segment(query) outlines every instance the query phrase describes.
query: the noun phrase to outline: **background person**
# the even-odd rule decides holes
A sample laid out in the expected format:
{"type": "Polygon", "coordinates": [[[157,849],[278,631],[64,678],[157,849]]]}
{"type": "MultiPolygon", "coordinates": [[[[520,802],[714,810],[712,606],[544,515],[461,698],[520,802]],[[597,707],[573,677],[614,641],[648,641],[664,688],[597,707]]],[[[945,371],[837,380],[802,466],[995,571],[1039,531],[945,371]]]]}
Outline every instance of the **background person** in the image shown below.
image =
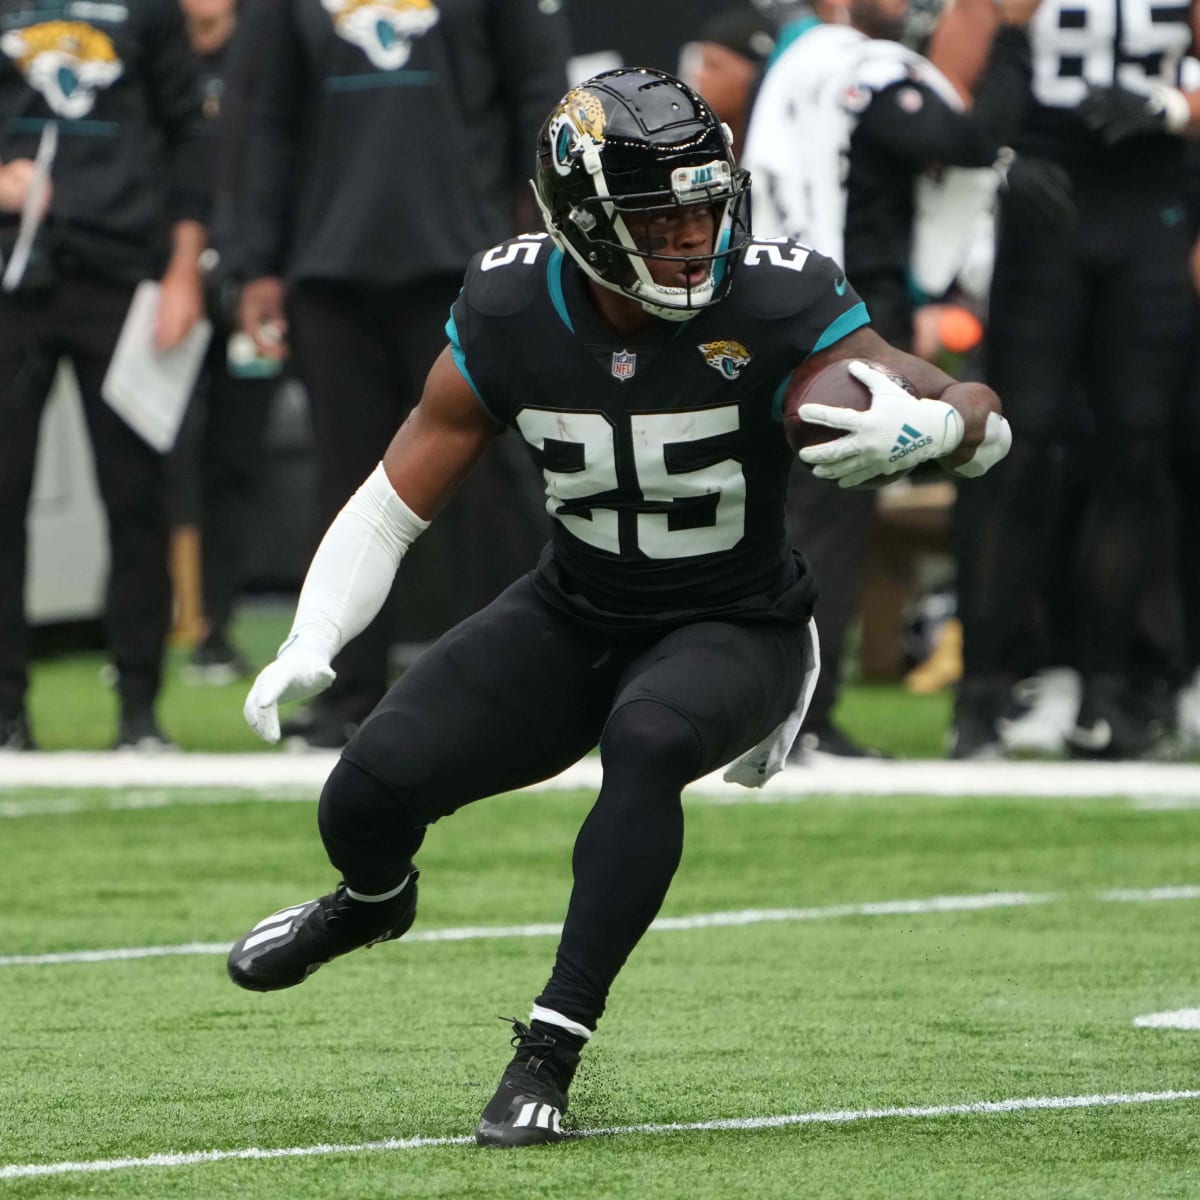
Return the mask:
{"type": "MultiPolygon", "coordinates": [[[[228,247],[243,279],[239,321],[265,357],[291,354],[311,405],[320,520],[326,525],[371,468],[419,394],[421,381],[443,342],[445,320],[471,254],[512,232],[517,203],[527,206],[525,158],[542,116],[564,87],[568,29],[560,6],[529,0],[468,0],[446,9],[431,3],[370,10],[319,0],[263,0],[249,9],[243,24],[247,45],[245,158],[246,170],[240,219],[228,247]]],[[[459,496],[441,531],[417,552],[442,573],[443,587],[427,571],[424,603],[410,596],[406,641],[425,641],[490,599],[533,560],[545,530],[543,502],[527,464],[498,446],[459,496]]],[[[286,734],[314,746],[340,747],[386,691],[393,628],[385,615],[339,657],[335,684],[307,711],[292,718],[286,734]]]]}
{"type": "Polygon", "coordinates": [[[160,350],[178,345],[203,312],[198,260],[207,234],[207,151],[194,65],[176,0],[128,0],[121,5],[88,5],[86,16],[50,19],[39,8],[8,9],[0,40],[0,253],[11,255],[40,140],[50,123],[58,130],[52,196],[19,287],[0,294],[0,649],[0,744],[12,750],[34,747],[25,708],[30,643],[25,619],[26,523],[42,412],[60,357],[70,361],[77,379],[109,527],[111,565],[104,617],[108,647],[115,665],[120,711],[116,747],[156,751],[171,747],[154,714],[172,605],[167,563],[166,460],[123,421],[101,397],[101,385],[138,282],[156,278],[162,285],[153,337],[160,350]]]}
{"type": "MultiPolygon", "coordinates": [[[[914,260],[922,175],[934,164],[990,168],[1019,121],[1029,93],[1030,54],[1024,29],[1032,4],[1010,5],[971,110],[965,111],[952,84],[925,59],[900,43],[909,0],[848,0],[842,20],[808,24],[768,69],[754,105],[744,160],[755,179],[754,227],[757,236],[793,236],[844,262],[849,280],[865,301],[875,329],[895,346],[911,350],[914,336],[914,260]]],[[[796,470],[789,489],[789,518],[798,544],[803,545],[822,587],[817,609],[824,667],[796,755],[828,754],[847,758],[876,754],[858,745],[834,723],[847,630],[859,609],[876,497],[866,490],[847,496],[809,472],[796,470]]],[[[958,237],[985,213],[991,193],[969,194],[962,202],[942,201],[922,219],[940,241],[958,237]]]]}
{"type": "MultiPolygon", "coordinates": [[[[175,460],[176,506],[187,510],[176,514],[176,524],[193,524],[199,529],[199,566],[203,632],[183,671],[188,682],[223,684],[249,672],[249,666],[230,638],[234,605],[244,585],[254,505],[259,492],[267,425],[281,367],[278,361],[255,354],[253,344],[235,330],[230,267],[212,247],[205,252],[205,302],[213,332],[198,379],[193,405],[175,460]]],[[[238,13],[237,0],[181,0],[190,43],[197,58],[206,127],[215,143],[222,119],[238,13]]],[[[236,135],[221,143],[223,154],[215,160],[212,217],[213,239],[227,245],[226,231],[237,218],[232,208],[241,147],[236,135]]]]}
{"type": "MultiPolygon", "coordinates": [[[[962,759],[1000,753],[998,726],[1014,679],[1009,648],[1021,635],[1020,618],[1045,578],[1063,473],[1060,446],[1081,444],[1074,434],[1081,405],[1088,428],[1079,452],[1087,486],[1081,540],[1074,563],[1077,651],[1084,692],[1069,743],[1078,755],[1129,759],[1153,752],[1158,728],[1130,683],[1137,673],[1139,616],[1151,578],[1169,555],[1167,515],[1171,507],[1167,433],[1184,380],[1194,326],[1184,138],[1200,131],[1200,96],[1179,89],[1181,63],[1197,32],[1195,5],[1154,11],[1141,0],[1087,0],[1079,4],[1045,0],[1029,26],[1034,58],[1033,103],[1012,145],[1026,161],[1045,164],[1067,179],[1077,218],[1073,229],[1055,232],[1028,223],[1007,199],[1000,206],[996,260],[989,303],[986,374],[1002,390],[1021,439],[1015,455],[981,489],[964,493],[956,512],[965,671],[956,702],[951,754],[962,759]]],[[[995,23],[992,5],[963,0],[939,33],[961,57],[969,57],[995,23]]]]}
{"type": "Polygon", "coordinates": [[[740,157],[744,148],[750,111],[766,64],[774,49],[776,30],[775,22],[753,5],[745,4],[722,11],[701,24],[694,41],[687,43],[682,50],[680,76],[702,96],[716,115],[731,128],[735,154],[740,157]]]}

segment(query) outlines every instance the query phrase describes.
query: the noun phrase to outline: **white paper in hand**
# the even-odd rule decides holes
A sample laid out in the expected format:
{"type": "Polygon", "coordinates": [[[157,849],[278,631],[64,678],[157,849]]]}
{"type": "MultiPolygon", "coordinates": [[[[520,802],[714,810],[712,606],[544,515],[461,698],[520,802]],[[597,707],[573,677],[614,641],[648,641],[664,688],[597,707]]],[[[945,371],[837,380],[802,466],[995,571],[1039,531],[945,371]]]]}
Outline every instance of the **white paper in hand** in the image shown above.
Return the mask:
{"type": "Polygon", "coordinates": [[[58,138],[57,123],[52,121],[44,125],[34,163],[34,168],[20,216],[18,234],[11,257],[6,265],[0,285],[6,293],[15,291],[23,279],[35,238],[45,216],[47,195],[50,185],[50,176],[57,149],[58,138]]]}
{"type": "Polygon", "coordinates": [[[174,444],[198,374],[211,333],[211,323],[205,319],[198,320],[179,344],[166,351],[157,350],[154,341],[154,328],[160,289],[155,281],[143,281],[136,290],[101,389],[104,400],[151,446],[163,454],[170,451],[174,444]]]}

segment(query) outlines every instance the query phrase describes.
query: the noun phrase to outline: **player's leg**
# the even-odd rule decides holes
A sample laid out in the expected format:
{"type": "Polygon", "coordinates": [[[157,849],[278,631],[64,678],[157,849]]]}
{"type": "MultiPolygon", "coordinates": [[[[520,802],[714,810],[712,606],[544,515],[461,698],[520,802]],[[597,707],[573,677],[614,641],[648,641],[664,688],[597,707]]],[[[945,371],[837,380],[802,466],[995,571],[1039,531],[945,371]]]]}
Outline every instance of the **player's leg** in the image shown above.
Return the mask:
{"type": "Polygon", "coordinates": [[[1178,697],[1177,726],[1183,746],[1190,754],[1200,747],[1200,522],[1193,518],[1200,510],[1200,320],[1197,321],[1193,334],[1193,348],[1186,384],[1181,390],[1172,430],[1172,483],[1175,493],[1175,517],[1174,526],[1184,653],[1184,685],[1178,697]]]}
{"type": "Polygon", "coordinates": [[[1088,390],[1096,420],[1096,442],[1090,461],[1091,506],[1083,535],[1083,597],[1080,606],[1083,700],[1074,741],[1080,753],[1110,757],[1138,757],[1151,749],[1157,738],[1156,725],[1130,695],[1130,672],[1139,614],[1152,578],[1170,552],[1167,535],[1170,494],[1168,447],[1171,411],[1184,382],[1196,304],[1186,266],[1190,239],[1182,221],[1168,223],[1161,214],[1172,207],[1172,196],[1150,198],[1139,190],[1106,192],[1094,202],[1105,211],[1102,246],[1111,265],[1095,289],[1094,335],[1088,354],[1088,390]]]}
{"type": "Polygon", "coordinates": [[[111,561],[105,620],[110,652],[116,669],[120,711],[117,747],[153,752],[173,748],[159,727],[154,709],[161,684],[163,659],[171,620],[172,596],[168,565],[167,459],[135,433],[101,397],[101,386],[132,295],[132,288],[75,278],[68,283],[75,295],[73,311],[79,323],[71,334],[70,354],[78,380],[95,460],[98,484],[108,518],[111,561]]]}
{"type": "Polygon", "coordinates": [[[842,490],[834,481],[819,479],[802,463],[795,464],[788,486],[787,513],[793,541],[809,563],[819,590],[815,611],[821,649],[822,669],[804,729],[792,753],[792,760],[802,762],[816,753],[849,757],[877,757],[879,752],[855,745],[831,719],[838,702],[844,649],[850,624],[860,610],[867,556],[876,502],[875,492],[842,490]]]}
{"type": "Polygon", "coordinates": [[[272,401],[279,385],[276,377],[239,377],[230,372],[227,357],[227,328],[215,331],[205,365],[208,386],[204,394],[203,429],[200,446],[201,524],[201,569],[206,637],[192,658],[192,665],[213,683],[244,674],[248,668],[228,638],[234,605],[244,586],[254,507],[261,493],[265,454],[265,439],[272,401]]]}
{"type": "Polygon", "coordinates": [[[526,578],[514,585],[488,607],[449,632],[405,672],[349,743],[324,786],[319,807],[319,827],[326,851],[344,881],[333,894],[286,909],[261,923],[233,947],[228,966],[235,983],[258,991],[296,985],[322,963],[355,947],[400,936],[412,922],[416,901],[414,857],[430,824],[472,801],[539,781],[567,768],[596,744],[620,672],[620,656],[607,654],[604,639],[549,608],[526,578]]]}
{"type": "Polygon", "coordinates": [[[28,630],[25,617],[26,517],[34,476],[39,428],[57,357],[46,339],[44,306],[0,296],[0,457],[0,580],[5,581],[0,588],[0,750],[35,749],[25,709],[29,652],[28,630]]]}
{"type": "Polygon", "coordinates": [[[954,536],[959,608],[964,634],[963,675],[956,699],[950,754],[957,758],[993,757],[1002,753],[998,725],[1014,680],[1009,649],[1027,621],[1031,598],[1040,593],[1049,558],[1060,473],[1056,466],[1059,444],[1067,434],[1088,302],[1083,260],[1084,234],[1065,238],[1034,230],[1002,210],[990,302],[986,362],[987,381],[999,394],[1012,427],[1020,432],[1008,457],[985,476],[959,486],[955,510],[954,536]]]}
{"type": "Polygon", "coordinates": [[[682,856],[684,826],[681,793],[687,783],[726,763],[767,736],[790,712],[801,689],[806,633],[803,627],[706,622],[672,632],[643,651],[626,669],[600,741],[605,782],[577,838],[572,860],[574,885],[552,975],[535,1003],[529,1027],[516,1025],[516,1053],[481,1118],[476,1138],[482,1145],[522,1145],[556,1140],[580,1051],[602,1015],[610,987],[627,958],[657,914],[682,856]]]}

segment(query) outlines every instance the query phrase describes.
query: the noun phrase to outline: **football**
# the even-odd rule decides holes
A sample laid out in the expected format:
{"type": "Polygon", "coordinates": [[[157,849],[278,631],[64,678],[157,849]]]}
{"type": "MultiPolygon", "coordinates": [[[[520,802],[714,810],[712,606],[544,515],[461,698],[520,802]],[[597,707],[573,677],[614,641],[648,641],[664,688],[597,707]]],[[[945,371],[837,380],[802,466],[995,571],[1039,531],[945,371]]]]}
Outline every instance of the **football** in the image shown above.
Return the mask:
{"type": "MultiPolygon", "coordinates": [[[[793,452],[843,436],[844,431],[806,422],[798,414],[799,407],[807,402],[862,411],[868,409],[871,403],[871,391],[849,372],[850,359],[836,361],[815,372],[806,372],[801,368],[794,372],[786,390],[783,403],[783,424],[785,436],[793,452]]],[[[907,379],[876,362],[861,360],[890,378],[913,395],[918,395],[914,385],[907,379]]]]}

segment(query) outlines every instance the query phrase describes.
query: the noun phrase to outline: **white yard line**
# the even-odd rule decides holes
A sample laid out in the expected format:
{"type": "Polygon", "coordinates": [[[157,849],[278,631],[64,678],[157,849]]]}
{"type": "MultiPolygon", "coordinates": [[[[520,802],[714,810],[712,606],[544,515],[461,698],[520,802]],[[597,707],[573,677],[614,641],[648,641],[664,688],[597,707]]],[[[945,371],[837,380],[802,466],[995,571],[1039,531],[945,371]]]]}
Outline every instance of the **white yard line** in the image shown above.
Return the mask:
{"type": "MultiPolygon", "coordinates": [[[[702,778],[689,788],[691,794],[762,803],[786,802],[808,794],[1093,797],[1131,797],[1147,805],[1200,803],[1200,765],[1146,763],[897,761],[849,760],[839,763],[787,767],[759,791],[724,782],[718,772],[702,778]]],[[[300,793],[314,799],[337,758],[335,753],[275,754],[270,753],[149,755],[63,752],[0,755],[0,790],[39,788],[67,789],[86,788],[230,788],[245,792],[300,793]]],[[[531,790],[596,789],[601,781],[600,760],[593,755],[531,790]]]]}
{"type": "MultiPolygon", "coordinates": [[[[924,1119],[966,1115],[996,1115],[1032,1111],[1054,1111],[1200,1100],[1200,1090],[1120,1093],[1053,1097],[1033,1097],[939,1105],[816,1111],[772,1116],[714,1119],[691,1123],[644,1124],[578,1131],[577,1137],[598,1137],[762,1130],[804,1125],[840,1124],[885,1119],[924,1119]]],[[[368,1142],[265,1149],[251,1148],[156,1154],[138,1158],[122,1158],[0,1166],[0,1180],[138,1169],[191,1166],[233,1160],[262,1160],[412,1150],[473,1144],[472,1136],[382,1139],[368,1142]]]]}
{"type": "MultiPolygon", "coordinates": [[[[649,929],[654,932],[683,932],[701,929],[737,927],[767,923],[958,912],[1041,905],[1079,899],[1107,903],[1142,903],[1200,899],[1200,886],[1186,885],[1145,889],[1118,889],[1087,893],[1061,893],[1003,892],[833,905],[821,907],[741,910],[656,918],[649,929]]],[[[176,956],[227,954],[231,943],[196,943],[0,956],[0,967],[42,966],[99,963],[176,956]]],[[[560,923],[540,923],[515,926],[474,926],[412,931],[404,937],[406,943],[430,943],[560,936],[560,923]]]]}

